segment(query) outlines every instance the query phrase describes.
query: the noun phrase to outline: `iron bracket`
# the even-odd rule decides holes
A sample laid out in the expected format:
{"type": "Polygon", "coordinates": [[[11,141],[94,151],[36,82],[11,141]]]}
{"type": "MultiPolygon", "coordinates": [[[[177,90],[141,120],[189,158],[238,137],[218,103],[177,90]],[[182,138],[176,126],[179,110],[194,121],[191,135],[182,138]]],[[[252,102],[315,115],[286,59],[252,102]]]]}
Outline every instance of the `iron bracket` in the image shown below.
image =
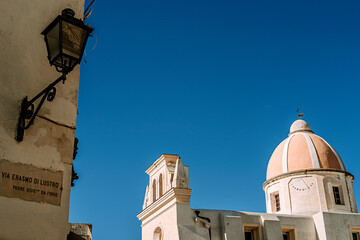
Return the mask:
{"type": "Polygon", "coordinates": [[[63,72],[62,76],[61,76],[52,83],[42,91],[29,101],[28,102],[28,97],[25,97],[22,102],[21,106],[20,115],[18,120],[17,129],[17,134],[15,138],[19,143],[23,140],[24,132],[27,129],[32,125],[39,111],[45,100],[45,99],[50,102],[53,101],[56,95],[56,90],[55,86],[62,80],[64,85],[66,78],[66,72],[63,72]],[[35,110],[35,107],[34,102],[40,98],[41,96],[41,100],[35,110]]]}

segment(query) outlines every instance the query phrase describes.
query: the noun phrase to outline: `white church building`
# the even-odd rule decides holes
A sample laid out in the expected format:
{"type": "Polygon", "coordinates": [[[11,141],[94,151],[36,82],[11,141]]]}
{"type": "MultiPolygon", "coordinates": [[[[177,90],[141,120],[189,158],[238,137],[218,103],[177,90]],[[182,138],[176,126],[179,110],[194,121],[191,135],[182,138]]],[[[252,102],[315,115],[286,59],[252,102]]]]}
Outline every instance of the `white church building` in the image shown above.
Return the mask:
{"type": "Polygon", "coordinates": [[[333,147],[320,137],[314,134],[309,125],[303,120],[299,119],[292,124],[287,138],[279,144],[270,158],[267,170],[267,179],[263,185],[266,199],[266,205],[267,213],[256,213],[221,210],[195,209],[190,209],[190,196],[188,167],[184,166],[181,158],[176,155],[163,154],[145,171],[149,176],[149,183],[147,187],[142,211],[137,216],[142,222],[142,240],[288,240],[360,240],[360,215],[357,211],[353,188],[354,177],[346,169],[342,160],[333,147]]]}

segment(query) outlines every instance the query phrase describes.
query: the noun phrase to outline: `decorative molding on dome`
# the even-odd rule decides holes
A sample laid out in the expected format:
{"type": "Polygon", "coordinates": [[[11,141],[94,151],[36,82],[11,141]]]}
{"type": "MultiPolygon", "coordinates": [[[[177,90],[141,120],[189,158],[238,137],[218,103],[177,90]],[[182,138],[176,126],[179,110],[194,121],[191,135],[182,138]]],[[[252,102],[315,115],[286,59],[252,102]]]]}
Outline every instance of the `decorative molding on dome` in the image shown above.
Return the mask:
{"type": "Polygon", "coordinates": [[[334,169],[327,169],[317,168],[319,169],[314,169],[298,170],[285,173],[275,176],[267,180],[263,183],[263,189],[265,189],[265,186],[272,182],[291,176],[307,175],[308,174],[326,172],[331,172],[344,174],[345,176],[349,176],[352,178],[352,182],[354,179],[354,175],[346,171],[334,169]]]}
{"type": "Polygon", "coordinates": [[[334,153],[337,159],[340,166],[341,170],[346,171],[345,167],[339,155],[335,149],[325,140],[319,136],[318,137],[325,142],[334,153]]]}
{"type": "Polygon", "coordinates": [[[308,134],[303,132],[299,132],[295,133],[292,133],[287,139],[285,143],[282,155],[282,172],[284,173],[288,172],[288,156],[289,146],[293,137],[296,135],[303,135],[306,140],[310,153],[311,158],[312,162],[313,168],[320,168],[320,163],[317,154],[314,144],[308,134]]]}
{"type": "Polygon", "coordinates": [[[290,136],[297,133],[303,132],[314,133],[312,130],[298,130],[294,131],[288,134],[290,135],[287,136],[290,136]]]}
{"type": "Polygon", "coordinates": [[[292,135],[288,137],[285,143],[282,156],[282,172],[284,173],[288,172],[288,150],[291,139],[296,135],[298,134],[292,134],[292,135]]]}
{"type": "Polygon", "coordinates": [[[311,159],[313,164],[313,168],[320,168],[320,165],[316,150],[314,144],[308,134],[304,133],[302,133],[306,140],[310,151],[311,159]]]}

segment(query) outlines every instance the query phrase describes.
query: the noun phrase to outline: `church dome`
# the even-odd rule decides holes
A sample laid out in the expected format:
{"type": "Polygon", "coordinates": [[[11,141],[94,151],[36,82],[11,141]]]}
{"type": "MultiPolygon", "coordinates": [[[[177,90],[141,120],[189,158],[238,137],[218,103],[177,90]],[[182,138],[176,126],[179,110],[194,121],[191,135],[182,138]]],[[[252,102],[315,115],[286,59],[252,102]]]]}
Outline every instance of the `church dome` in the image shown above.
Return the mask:
{"type": "Polygon", "coordinates": [[[270,158],[267,170],[267,179],[269,179],[288,172],[311,169],[332,169],[346,171],[345,167],[338,153],[322,138],[314,134],[309,125],[306,121],[299,119],[294,122],[291,126],[288,138],[281,142],[275,150],[270,158]]]}

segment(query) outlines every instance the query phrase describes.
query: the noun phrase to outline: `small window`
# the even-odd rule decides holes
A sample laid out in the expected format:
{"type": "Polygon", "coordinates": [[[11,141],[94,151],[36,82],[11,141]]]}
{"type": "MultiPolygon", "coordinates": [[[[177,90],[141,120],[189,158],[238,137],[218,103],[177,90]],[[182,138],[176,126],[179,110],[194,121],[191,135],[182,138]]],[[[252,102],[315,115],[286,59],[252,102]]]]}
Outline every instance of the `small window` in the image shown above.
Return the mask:
{"type": "Polygon", "coordinates": [[[337,186],[333,186],[333,192],[335,203],[335,204],[339,205],[343,205],[343,203],[341,197],[341,191],[340,187],[337,186]]]}
{"type": "Polygon", "coordinates": [[[245,231],[244,235],[245,233],[245,240],[254,240],[254,235],[252,231],[245,231]]]}
{"type": "Polygon", "coordinates": [[[275,192],[270,195],[271,202],[271,206],[272,212],[279,212],[281,210],[280,203],[280,199],[279,192],[275,192]]]}
{"type": "Polygon", "coordinates": [[[284,232],[283,235],[283,239],[286,240],[290,240],[290,236],[289,232],[284,232]]]}
{"type": "Polygon", "coordinates": [[[258,228],[257,226],[244,226],[244,239],[247,240],[257,240],[259,239],[258,228]]]}
{"type": "Polygon", "coordinates": [[[277,194],[275,194],[274,198],[275,196],[275,202],[276,212],[280,211],[280,200],[278,192],[277,194]]]}
{"type": "Polygon", "coordinates": [[[295,238],[294,229],[292,228],[284,228],[286,229],[282,229],[283,239],[284,240],[294,240],[295,238]]]}
{"type": "Polygon", "coordinates": [[[360,240],[360,233],[358,232],[352,232],[352,240],[360,240]]]}

